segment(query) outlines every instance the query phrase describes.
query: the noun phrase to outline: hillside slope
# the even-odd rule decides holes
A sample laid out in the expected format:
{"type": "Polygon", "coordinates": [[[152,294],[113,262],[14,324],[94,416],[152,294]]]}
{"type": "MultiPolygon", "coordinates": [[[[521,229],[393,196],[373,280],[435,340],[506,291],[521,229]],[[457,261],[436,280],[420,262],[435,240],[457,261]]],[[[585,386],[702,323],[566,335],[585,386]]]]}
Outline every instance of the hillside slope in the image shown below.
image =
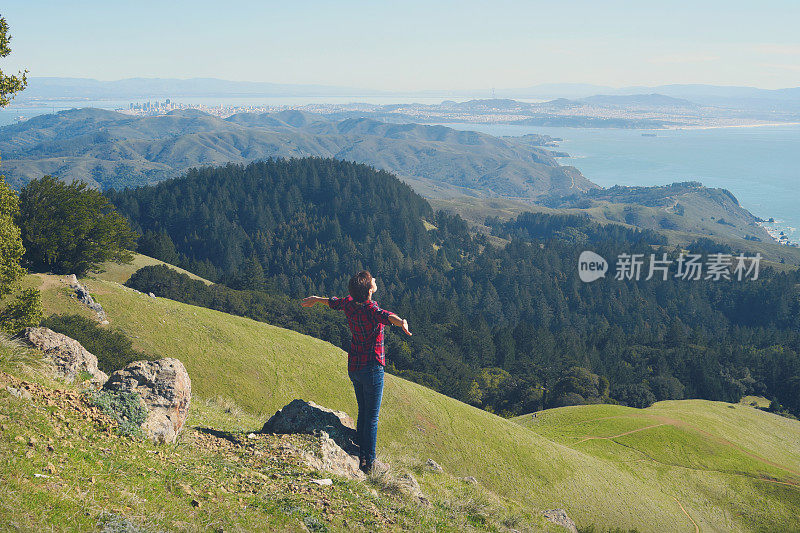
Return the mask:
{"type": "Polygon", "coordinates": [[[698,400],[661,401],[645,409],[608,405],[588,405],[557,408],[513,419],[538,435],[644,475],[649,475],[675,490],[674,495],[700,530],[720,529],[720,520],[725,524],[724,530],[736,530],[738,519],[742,519],[753,529],[792,531],[798,528],[797,508],[800,503],[800,422],[758,410],[748,405],[698,400]],[[746,504],[768,498],[771,502],[752,515],[744,511],[746,504]],[[704,507],[709,514],[696,512],[704,507]]]}
{"type": "MultiPolygon", "coordinates": [[[[796,528],[800,501],[796,487],[755,481],[719,471],[684,470],[665,477],[663,472],[572,448],[554,437],[537,433],[521,425],[459,402],[408,381],[387,375],[379,434],[379,453],[395,457],[431,457],[455,476],[474,476],[487,488],[526,507],[536,509],[563,508],[581,525],[635,527],[642,531],[691,531],[693,520],[715,530],[752,530],[789,524],[796,528]]],[[[199,398],[228,397],[262,420],[294,398],[301,398],[355,414],[355,402],[346,373],[346,354],[328,343],[273,326],[163,299],[146,297],[110,281],[89,280],[87,286],[106,309],[113,326],[120,328],[133,338],[138,349],[161,356],[176,357],[183,361],[193,379],[193,390],[199,398]]],[[[78,305],[54,277],[44,277],[44,301],[49,312],[74,311],[78,305]]],[[[785,438],[795,438],[789,427],[785,438]]]]}
{"type": "Polygon", "coordinates": [[[320,115],[291,111],[263,115],[243,114],[222,119],[197,111],[175,111],[163,116],[136,117],[105,110],[86,108],[39,116],[19,124],[0,128],[0,151],[3,155],[3,169],[11,184],[18,188],[32,179],[48,173],[66,180],[78,179],[103,188],[145,185],[181,175],[191,167],[249,162],[270,157],[322,156],[365,163],[395,173],[422,194],[445,197],[467,193],[480,196],[511,196],[531,198],[547,194],[572,192],[596,187],[572,167],[561,167],[547,150],[480,133],[459,131],[444,127],[409,124],[388,124],[370,119],[329,120],[320,115]]]}
{"type": "Polygon", "coordinates": [[[390,473],[359,480],[332,475],[308,457],[321,457],[323,441],[318,436],[303,434],[274,435],[257,432],[263,421],[228,401],[194,399],[185,426],[176,445],[165,446],[117,434],[117,424],[82,394],[82,386],[49,378],[44,357],[37,350],[27,349],[3,336],[0,340],[0,504],[0,531],[91,531],[141,533],[156,531],[446,531],[456,533],[464,531],[560,531],[540,514],[509,503],[484,488],[418,462],[394,462],[390,473]]]}

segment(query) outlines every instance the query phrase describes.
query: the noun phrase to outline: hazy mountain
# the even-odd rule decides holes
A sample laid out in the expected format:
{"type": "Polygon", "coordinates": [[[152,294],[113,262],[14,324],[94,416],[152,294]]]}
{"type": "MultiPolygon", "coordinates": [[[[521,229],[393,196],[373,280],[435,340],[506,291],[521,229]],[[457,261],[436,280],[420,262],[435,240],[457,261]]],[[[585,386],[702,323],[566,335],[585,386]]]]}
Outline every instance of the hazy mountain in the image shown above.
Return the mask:
{"type": "Polygon", "coordinates": [[[112,81],[102,81],[85,78],[31,77],[25,91],[18,96],[19,100],[55,98],[145,98],[199,96],[347,96],[356,95],[363,96],[384,94],[383,91],[355,88],[317,85],[286,84],[262,82],[233,81],[209,78],[175,79],[151,78],[134,78],[112,81]]]}
{"type": "Polygon", "coordinates": [[[656,93],[649,94],[617,95],[596,95],[582,99],[579,101],[593,104],[606,106],[625,107],[633,107],[662,108],[667,107],[698,108],[698,104],[682,98],[677,98],[656,93]]]}
{"type": "Polygon", "coordinates": [[[133,186],[156,182],[179,175],[191,167],[245,162],[272,157],[298,157],[312,155],[362,162],[393,172],[421,193],[433,197],[446,197],[461,194],[531,198],[586,190],[597,187],[572,167],[560,166],[548,150],[531,146],[529,142],[436,126],[384,123],[362,117],[336,121],[317,115],[294,111],[260,115],[242,114],[222,119],[197,111],[177,111],[163,116],[137,117],[99,109],[81,109],[39,116],[25,122],[0,128],[0,152],[3,158],[3,172],[16,188],[36,177],[51,174],[67,180],[80,179],[102,188],[133,186]]]}

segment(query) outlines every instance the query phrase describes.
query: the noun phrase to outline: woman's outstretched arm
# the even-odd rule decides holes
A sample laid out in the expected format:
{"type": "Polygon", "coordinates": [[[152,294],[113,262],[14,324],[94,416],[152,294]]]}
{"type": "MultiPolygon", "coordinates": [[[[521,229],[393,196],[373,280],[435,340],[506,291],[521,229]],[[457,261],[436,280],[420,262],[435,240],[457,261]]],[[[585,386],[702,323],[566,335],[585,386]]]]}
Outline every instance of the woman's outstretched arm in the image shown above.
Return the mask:
{"type": "Polygon", "coordinates": [[[406,319],[401,319],[397,314],[391,313],[388,317],[389,320],[393,325],[401,327],[404,332],[408,335],[413,335],[409,330],[408,323],[406,319]]]}
{"type": "Polygon", "coordinates": [[[301,305],[304,307],[311,307],[318,303],[322,303],[327,305],[330,299],[326,297],[314,296],[308,296],[301,301],[301,305]]]}

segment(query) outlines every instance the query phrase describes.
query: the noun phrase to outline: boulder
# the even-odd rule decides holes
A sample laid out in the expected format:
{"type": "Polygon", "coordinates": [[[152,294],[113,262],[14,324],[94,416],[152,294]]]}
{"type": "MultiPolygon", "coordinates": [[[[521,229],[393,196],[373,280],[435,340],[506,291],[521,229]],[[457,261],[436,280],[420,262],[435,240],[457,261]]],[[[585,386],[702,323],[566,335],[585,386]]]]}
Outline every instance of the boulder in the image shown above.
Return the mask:
{"type": "Polygon", "coordinates": [[[104,390],[123,392],[136,392],[141,396],[148,411],[148,417],[142,425],[142,429],[148,437],[157,443],[174,443],[187,418],[191,397],[191,381],[183,364],[178,359],[166,358],[155,361],[136,361],[111,374],[104,386],[104,390]]]}
{"type": "Polygon", "coordinates": [[[96,357],[82,346],[79,342],[67,336],[43,327],[30,327],[25,329],[21,335],[26,342],[45,353],[53,363],[55,374],[71,382],[78,378],[83,371],[92,376],[91,381],[98,385],[103,385],[109,377],[98,369],[98,362],[96,357]]]}
{"type": "Polygon", "coordinates": [[[300,399],[296,399],[277,411],[263,426],[262,432],[283,434],[300,433],[319,435],[323,432],[348,454],[358,456],[358,447],[356,443],[356,437],[355,424],[350,416],[343,412],[330,409],[300,399]]]}
{"type": "Polygon", "coordinates": [[[333,474],[347,478],[361,480],[365,479],[366,475],[359,468],[359,461],[358,457],[348,453],[333,440],[325,431],[319,432],[320,440],[320,448],[315,453],[307,451],[301,452],[304,460],[308,465],[315,469],[328,472],[333,474]]]}
{"type": "Polygon", "coordinates": [[[578,533],[578,530],[574,522],[567,514],[565,510],[561,509],[551,509],[543,512],[543,514],[547,520],[566,529],[571,533],[578,533]]]}
{"type": "Polygon", "coordinates": [[[94,311],[97,315],[98,319],[103,322],[107,321],[107,316],[102,306],[94,300],[86,288],[78,282],[77,278],[74,274],[67,277],[67,279],[73,289],[75,290],[75,294],[78,300],[94,311]]]}

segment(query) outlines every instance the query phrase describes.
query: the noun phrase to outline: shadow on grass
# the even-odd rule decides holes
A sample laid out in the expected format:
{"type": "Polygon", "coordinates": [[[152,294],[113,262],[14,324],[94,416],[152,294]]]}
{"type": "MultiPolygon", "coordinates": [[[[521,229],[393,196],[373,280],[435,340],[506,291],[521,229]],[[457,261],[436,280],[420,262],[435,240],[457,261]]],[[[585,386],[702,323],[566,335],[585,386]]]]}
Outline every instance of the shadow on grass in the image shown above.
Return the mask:
{"type": "Polygon", "coordinates": [[[234,433],[219,430],[211,428],[203,427],[194,427],[194,429],[199,432],[219,438],[227,440],[232,443],[238,445],[241,443],[234,433]]]}

